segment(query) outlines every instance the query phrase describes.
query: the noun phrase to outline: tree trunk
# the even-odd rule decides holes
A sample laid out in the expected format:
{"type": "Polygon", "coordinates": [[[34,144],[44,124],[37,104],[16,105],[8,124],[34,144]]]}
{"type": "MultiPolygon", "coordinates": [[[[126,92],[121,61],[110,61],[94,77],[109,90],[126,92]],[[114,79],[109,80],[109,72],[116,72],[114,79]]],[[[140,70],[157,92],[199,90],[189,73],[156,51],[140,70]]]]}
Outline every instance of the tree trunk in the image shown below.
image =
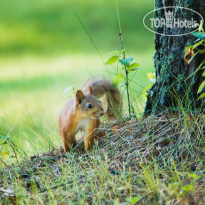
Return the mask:
{"type": "MultiPolygon", "coordinates": [[[[155,47],[156,51],[154,56],[154,60],[156,71],[156,81],[152,88],[147,92],[147,101],[145,109],[145,113],[154,113],[162,111],[168,108],[185,108],[194,110],[197,109],[205,109],[204,99],[197,100],[199,96],[198,96],[197,92],[200,85],[203,79],[202,75],[202,71],[197,72],[190,78],[188,78],[198,67],[202,62],[205,57],[204,55],[196,55],[190,64],[184,61],[185,48],[190,45],[194,44],[194,41],[198,39],[190,34],[182,36],[167,36],[155,34],[155,47]]],[[[189,8],[194,10],[201,14],[205,20],[205,0],[155,0],[155,9],[163,7],[172,6],[177,6],[189,8]]],[[[184,11],[175,15],[180,18],[188,18],[193,17],[195,20],[200,21],[200,17],[196,14],[189,11],[184,11]]],[[[155,18],[164,16],[164,12],[162,9],[161,12],[155,10],[155,18]]],[[[182,30],[177,29],[173,28],[170,32],[174,34],[182,33],[182,30]]],[[[164,32],[168,28],[162,27],[164,28],[155,28],[156,32],[160,33],[164,32]]],[[[183,28],[185,33],[188,29],[183,28]]]]}

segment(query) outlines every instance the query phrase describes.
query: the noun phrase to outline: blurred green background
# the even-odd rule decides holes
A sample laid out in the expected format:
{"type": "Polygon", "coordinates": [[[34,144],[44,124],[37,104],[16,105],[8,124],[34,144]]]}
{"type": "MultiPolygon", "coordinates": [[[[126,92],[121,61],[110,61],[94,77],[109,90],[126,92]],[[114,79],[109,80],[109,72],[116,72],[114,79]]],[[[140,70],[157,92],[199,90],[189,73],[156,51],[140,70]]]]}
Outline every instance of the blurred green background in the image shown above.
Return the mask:
{"type": "MultiPolygon", "coordinates": [[[[50,148],[61,144],[57,128],[57,119],[58,113],[66,99],[62,94],[65,88],[72,85],[76,88],[80,88],[88,78],[98,76],[105,76],[111,79],[116,72],[116,66],[105,66],[90,38],[94,41],[104,61],[110,57],[109,52],[116,50],[120,50],[120,44],[118,35],[119,29],[115,0],[38,0],[16,0],[12,1],[4,0],[0,0],[0,7],[0,123],[0,153],[6,156],[12,150],[10,144],[5,143],[2,147],[2,143],[7,136],[13,144],[29,154],[39,153],[50,148]],[[90,36],[86,32],[76,16],[76,13],[79,17],[90,36]]],[[[154,34],[148,31],[143,25],[143,16],[154,8],[154,0],[148,0],[140,1],[132,0],[119,0],[118,5],[126,55],[134,57],[135,61],[139,63],[142,68],[133,75],[133,80],[131,89],[132,103],[137,114],[142,113],[145,101],[142,95],[143,90],[150,84],[147,73],[154,71],[153,61],[152,57],[154,52],[154,34]]],[[[71,97],[74,93],[70,92],[67,97],[71,97]]],[[[127,110],[125,102],[125,116],[127,110]]]]}

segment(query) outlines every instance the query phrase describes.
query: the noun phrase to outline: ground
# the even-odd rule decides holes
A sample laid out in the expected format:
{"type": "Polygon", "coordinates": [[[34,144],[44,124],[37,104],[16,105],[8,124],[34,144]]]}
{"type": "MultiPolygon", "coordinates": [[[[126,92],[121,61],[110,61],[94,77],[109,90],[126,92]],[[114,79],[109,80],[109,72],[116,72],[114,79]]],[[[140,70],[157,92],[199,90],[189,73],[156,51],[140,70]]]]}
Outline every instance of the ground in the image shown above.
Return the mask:
{"type": "Polygon", "coordinates": [[[5,167],[0,170],[1,177],[0,186],[1,200],[6,203],[15,202],[28,204],[32,203],[39,204],[134,204],[173,204],[204,204],[205,200],[204,196],[205,184],[204,146],[205,144],[204,132],[205,118],[199,114],[188,113],[174,110],[175,112],[168,111],[157,116],[148,116],[141,121],[136,119],[117,122],[110,124],[105,123],[99,131],[96,146],[94,150],[88,153],[84,152],[82,141],[78,145],[71,153],[63,153],[62,148],[51,148],[51,151],[25,159],[21,162],[9,165],[4,162],[5,167]]]}

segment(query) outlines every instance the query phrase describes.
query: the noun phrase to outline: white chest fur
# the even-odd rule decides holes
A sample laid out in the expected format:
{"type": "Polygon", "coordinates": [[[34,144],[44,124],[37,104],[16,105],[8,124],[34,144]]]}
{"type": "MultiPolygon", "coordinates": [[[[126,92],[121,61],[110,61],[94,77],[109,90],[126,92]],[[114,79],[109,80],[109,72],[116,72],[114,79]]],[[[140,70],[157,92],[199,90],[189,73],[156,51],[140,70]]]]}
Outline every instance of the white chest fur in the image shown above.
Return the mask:
{"type": "Polygon", "coordinates": [[[84,131],[88,130],[89,125],[90,123],[90,119],[86,118],[87,119],[80,120],[78,124],[77,130],[75,131],[82,130],[80,131],[84,131]]]}

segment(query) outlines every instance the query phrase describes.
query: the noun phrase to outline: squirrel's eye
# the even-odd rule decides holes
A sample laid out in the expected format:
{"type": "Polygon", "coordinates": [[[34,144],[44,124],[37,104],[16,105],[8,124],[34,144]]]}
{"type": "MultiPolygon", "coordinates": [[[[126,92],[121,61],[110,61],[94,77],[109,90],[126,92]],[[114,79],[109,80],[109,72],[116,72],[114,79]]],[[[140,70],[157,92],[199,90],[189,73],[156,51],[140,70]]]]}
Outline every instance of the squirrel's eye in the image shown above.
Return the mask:
{"type": "Polygon", "coordinates": [[[92,108],[92,104],[87,104],[88,109],[89,108],[92,108]]]}

